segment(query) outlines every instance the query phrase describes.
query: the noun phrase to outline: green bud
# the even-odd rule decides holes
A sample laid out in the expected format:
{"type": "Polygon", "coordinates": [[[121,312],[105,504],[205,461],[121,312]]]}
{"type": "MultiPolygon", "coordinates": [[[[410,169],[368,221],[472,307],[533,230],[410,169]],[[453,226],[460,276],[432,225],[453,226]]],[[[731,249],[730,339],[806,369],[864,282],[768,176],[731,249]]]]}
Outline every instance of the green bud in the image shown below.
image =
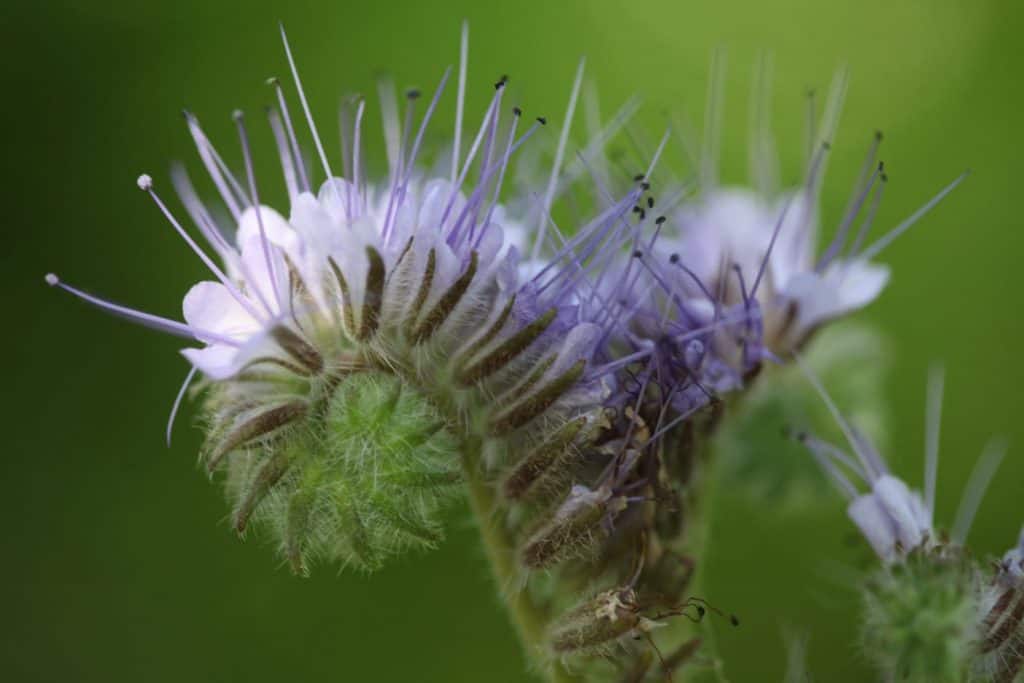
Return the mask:
{"type": "Polygon", "coordinates": [[[236,439],[230,439],[228,490],[234,504],[234,527],[241,533],[254,521],[271,530],[294,571],[305,572],[305,558],[336,561],[365,570],[377,569],[390,557],[409,547],[434,547],[443,537],[440,508],[456,494],[458,482],[458,444],[433,406],[394,375],[370,371],[347,375],[335,386],[318,411],[306,411],[284,426],[277,423],[271,436],[237,449],[236,439]]]}
{"type": "Polygon", "coordinates": [[[966,680],[971,663],[978,619],[976,572],[968,560],[959,553],[939,548],[929,551],[918,551],[910,554],[905,562],[877,570],[866,583],[864,594],[864,619],[862,637],[865,654],[883,672],[894,679],[911,683],[952,683],[966,680]]]}

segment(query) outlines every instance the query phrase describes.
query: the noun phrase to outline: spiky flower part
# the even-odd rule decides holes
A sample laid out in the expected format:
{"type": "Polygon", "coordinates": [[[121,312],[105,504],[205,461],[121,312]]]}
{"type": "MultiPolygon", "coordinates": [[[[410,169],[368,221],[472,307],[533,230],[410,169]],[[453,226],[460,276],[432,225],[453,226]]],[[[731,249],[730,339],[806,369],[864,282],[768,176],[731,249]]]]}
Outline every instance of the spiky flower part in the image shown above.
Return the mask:
{"type": "Polygon", "coordinates": [[[990,567],[979,567],[966,549],[967,535],[985,492],[1005,453],[1005,445],[997,440],[988,444],[966,486],[950,533],[936,532],[933,522],[943,384],[943,372],[933,369],[928,382],[925,476],[925,493],[921,494],[890,473],[881,456],[862,433],[843,417],[817,378],[801,361],[802,368],[836,419],[856,456],[852,458],[835,446],[803,432],[798,436],[836,486],[851,501],[847,512],[883,564],[865,581],[863,638],[867,655],[885,674],[907,681],[993,681],[1011,683],[1024,666],[1024,563],[1024,542],[990,567]],[[863,479],[871,487],[867,493],[859,493],[847,473],[863,479]]]}
{"type": "Polygon", "coordinates": [[[909,683],[954,683],[967,680],[975,635],[974,625],[980,620],[976,598],[978,576],[971,563],[958,553],[945,553],[918,549],[907,556],[906,561],[890,568],[876,570],[865,583],[862,634],[863,651],[879,669],[909,683]]]}
{"type": "MultiPolygon", "coordinates": [[[[529,178],[505,189],[510,161],[546,120],[540,117],[523,132],[521,109],[504,107],[506,78],[501,78],[464,159],[461,152],[467,35],[464,30],[452,161],[435,173],[420,163],[425,131],[450,77],[446,71],[416,126],[420,92],[408,92],[403,123],[392,87],[381,89],[389,172],[383,181],[366,176],[361,141],[366,101],[349,101],[342,110],[342,176],[335,175],[314,124],[287,39],[284,47],[324,181],[317,187],[303,155],[281,83],[270,80],[278,105],[268,113],[291,205],[286,216],[261,203],[244,116],[235,115],[246,172],[236,178],[192,114],[185,120],[231,224],[219,225],[182,169],[173,178],[187,211],[217,257],[211,258],[163,203],[147,174],[137,182],[216,279],[194,285],[183,300],[184,323],[144,313],[94,297],[48,274],[47,281],[111,312],[194,342],[183,353],[193,365],[178,400],[196,372],[202,372],[207,433],[203,461],[210,472],[225,471],[235,530],[259,523],[270,532],[294,571],[305,572],[310,561],[332,561],[370,571],[407,547],[432,547],[441,537],[440,509],[460,490],[467,490],[502,588],[522,591],[509,599],[527,641],[542,647],[553,661],[581,656],[589,673],[592,656],[624,651],[623,669],[648,678],[656,626],[685,613],[698,622],[706,610],[699,598],[683,599],[698,562],[687,532],[698,516],[708,441],[723,414],[723,397],[745,387],[771,353],[765,324],[777,303],[768,266],[784,225],[774,224],[768,242],[755,244],[756,268],[734,263],[706,278],[697,273],[721,266],[722,248],[679,253],[665,240],[698,230],[654,214],[653,175],[668,135],[616,195],[600,165],[600,145],[622,123],[621,116],[597,134],[573,167],[562,169],[584,70],[579,66],[546,184],[538,193],[529,178]],[[553,204],[583,172],[592,171],[587,214],[563,230],[554,222],[553,204]],[[637,636],[651,642],[652,648],[622,647],[637,636]]],[[[667,652],[659,671],[668,675],[696,652],[701,640],[666,627],[656,637],[667,652]]],[[[816,179],[823,150],[807,175],[816,179]]]]}

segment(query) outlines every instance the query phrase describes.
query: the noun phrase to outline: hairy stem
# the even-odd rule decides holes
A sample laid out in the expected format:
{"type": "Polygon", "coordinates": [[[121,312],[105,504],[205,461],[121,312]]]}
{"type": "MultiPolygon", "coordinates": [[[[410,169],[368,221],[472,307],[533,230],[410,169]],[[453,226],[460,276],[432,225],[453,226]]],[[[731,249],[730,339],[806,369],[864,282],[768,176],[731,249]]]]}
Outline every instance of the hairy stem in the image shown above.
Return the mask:
{"type": "Polygon", "coordinates": [[[544,665],[545,636],[548,616],[534,604],[525,590],[519,590],[515,584],[517,572],[514,557],[514,544],[507,534],[494,519],[494,497],[490,485],[482,478],[478,454],[479,449],[477,444],[466,444],[463,453],[463,470],[469,493],[470,503],[493,575],[509,616],[516,630],[527,658],[535,671],[543,671],[550,683],[571,683],[580,680],[555,661],[549,666],[544,665]]]}

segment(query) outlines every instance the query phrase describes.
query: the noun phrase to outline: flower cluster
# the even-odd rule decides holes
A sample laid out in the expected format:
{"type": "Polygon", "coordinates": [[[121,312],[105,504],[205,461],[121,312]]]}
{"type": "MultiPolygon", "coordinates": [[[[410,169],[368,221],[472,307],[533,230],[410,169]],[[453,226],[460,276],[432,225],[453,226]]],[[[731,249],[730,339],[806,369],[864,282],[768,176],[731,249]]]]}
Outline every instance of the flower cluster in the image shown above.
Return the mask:
{"type": "Polygon", "coordinates": [[[847,513],[882,562],[882,569],[871,574],[864,587],[865,618],[862,630],[867,654],[882,671],[913,681],[1013,681],[1024,665],[1024,597],[1021,580],[1021,547],[1008,551],[993,572],[976,564],[966,549],[967,535],[985,492],[1006,452],[999,440],[988,444],[965,488],[955,520],[948,534],[935,530],[934,514],[943,378],[941,371],[934,370],[929,380],[924,494],[910,489],[903,480],[892,474],[870,440],[843,417],[811,370],[807,375],[837,420],[855,455],[853,459],[838,447],[804,433],[798,435],[839,490],[850,500],[847,513]],[[867,483],[869,491],[861,494],[844,471],[867,483]]]}
{"type": "MultiPolygon", "coordinates": [[[[506,104],[506,77],[501,77],[463,155],[468,33],[463,29],[453,144],[428,165],[423,141],[452,74],[446,71],[424,107],[420,91],[407,91],[402,112],[392,85],[380,89],[389,173],[382,179],[367,175],[362,138],[367,101],[356,97],[343,105],[341,176],[336,174],[317,131],[287,38],[281,33],[302,116],[294,117],[281,81],[269,80],[276,103],[268,115],[290,203],[287,215],[261,203],[244,115],[234,113],[245,170],[234,174],[191,113],[185,121],[223,210],[209,207],[182,166],[174,170],[173,183],[205,246],[198,243],[156,192],[151,176],[141,175],[137,184],[213,275],[184,295],[182,323],[100,299],[47,274],[46,281],[114,314],[189,340],[183,354],[192,367],[173,410],[198,372],[206,439],[203,461],[210,473],[223,471],[238,533],[258,524],[271,534],[296,573],[321,560],[372,571],[407,548],[432,547],[442,539],[441,509],[467,491],[498,576],[521,614],[527,644],[541,645],[554,672],[614,654],[633,680],[670,674],[695,654],[701,642],[679,627],[718,610],[686,593],[699,562],[700,548],[687,531],[697,518],[707,446],[731,397],[749,386],[765,362],[785,362],[823,324],[869,304],[886,286],[889,271],[872,259],[952,190],[960,178],[872,245],[864,246],[886,179],[875,141],[834,240],[815,257],[819,189],[846,82],[838,79],[800,188],[779,193],[763,182],[754,190],[719,187],[715,173],[719,112],[709,106],[709,133],[698,192],[660,180],[667,135],[639,168],[619,178],[605,169],[603,148],[630,110],[594,134],[573,165],[565,162],[584,74],[581,62],[556,143],[546,148],[543,116],[527,123],[521,108],[506,104]],[[572,184],[584,184],[590,213],[562,223],[561,199],[572,184]],[[547,173],[510,171],[527,144],[539,146],[531,159],[550,158],[547,173]],[[305,118],[315,152],[309,164],[295,122],[305,118]],[[656,667],[650,654],[668,650],[656,667]]],[[[860,464],[809,436],[804,439],[852,499],[851,515],[886,562],[935,543],[930,508],[889,472],[865,439],[848,427],[860,464]],[[834,463],[851,464],[871,489],[858,494],[834,463]]],[[[1006,554],[1001,583],[1018,590],[1024,547],[1006,554]]],[[[767,123],[759,122],[757,166],[766,176],[767,123]]]]}

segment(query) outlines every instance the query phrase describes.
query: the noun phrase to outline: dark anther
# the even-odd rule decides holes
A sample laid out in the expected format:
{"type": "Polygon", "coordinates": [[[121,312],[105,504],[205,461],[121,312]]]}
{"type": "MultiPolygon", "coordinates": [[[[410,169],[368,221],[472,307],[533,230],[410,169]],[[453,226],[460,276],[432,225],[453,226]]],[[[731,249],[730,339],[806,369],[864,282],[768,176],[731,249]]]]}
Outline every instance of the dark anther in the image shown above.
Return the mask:
{"type": "Polygon", "coordinates": [[[888,177],[887,174],[883,173],[881,174],[880,175],[880,179],[882,182],[886,182],[888,181],[888,177]]]}
{"type": "Polygon", "coordinates": [[[522,109],[517,106],[513,108],[513,114],[518,117],[522,115],[522,109]]]}
{"type": "Polygon", "coordinates": [[[663,224],[667,219],[666,216],[663,215],[658,217],[655,221],[656,224],[659,225],[663,224]]]}
{"type": "Polygon", "coordinates": [[[672,253],[669,258],[670,263],[675,264],[680,260],[680,257],[678,253],[672,253]]]}
{"type": "Polygon", "coordinates": [[[407,90],[406,95],[407,99],[412,100],[418,99],[422,95],[421,90],[414,88],[407,90]]]}
{"type": "Polygon", "coordinates": [[[646,191],[650,190],[651,186],[649,182],[642,182],[641,185],[642,190],[646,191]]]}
{"type": "Polygon", "coordinates": [[[878,167],[878,171],[881,172],[885,171],[884,170],[884,161],[879,161],[878,167]]]}
{"type": "Polygon", "coordinates": [[[697,606],[697,611],[700,618],[702,618],[705,616],[706,612],[705,608],[702,606],[697,606]]]}
{"type": "Polygon", "coordinates": [[[647,201],[647,205],[649,209],[654,207],[654,198],[652,197],[648,197],[647,201]]]}
{"type": "Polygon", "coordinates": [[[639,182],[644,180],[646,175],[642,174],[638,174],[634,176],[634,181],[639,182]]]}
{"type": "Polygon", "coordinates": [[[639,213],[642,211],[641,207],[637,205],[632,208],[632,211],[635,213],[639,213]]]}
{"type": "Polygon", "coordinates": [[[883,138],[883,134],[881,130],[876,130],[874,135],[875,135],[876,142],[877,141],[881,141],[883,138]]]}
{"type": "Polygon", "coordinates": [[[507,84],[508,80],[508,75],[502,75],[500,79],[494,84],[496,90],[503,88],[507,84]]]}
{"type": "Polygon", "coordinates": [[[823,150],[827,151],[831,149],[831,143],[827,141],[823,141],[822,146],[823,150]]]}
{"type": "Polygon", "coordinates": [[[645,219],[646,215],[646,211],[641,208],[639,211],[639,218],[641,221],[645,219]]]}
{"type": "Polygon", "coordinates": [[[541,125],[546,125],[547,121],[546,117],[541,116],[536,119],[541,125]]]}
{"type": "Polygon", "coordinates": [[[730,621],[731,623],[734,627],[738,627],[740,623],[738,618],[734,615],[730,615],[730,621]]]}
{"type": "Polygon", "coordinates": [[[643,257],[643,252],[640,250],[635,250],[632,255],[634,258],[638,258],[638,259],[643,257]]]}

